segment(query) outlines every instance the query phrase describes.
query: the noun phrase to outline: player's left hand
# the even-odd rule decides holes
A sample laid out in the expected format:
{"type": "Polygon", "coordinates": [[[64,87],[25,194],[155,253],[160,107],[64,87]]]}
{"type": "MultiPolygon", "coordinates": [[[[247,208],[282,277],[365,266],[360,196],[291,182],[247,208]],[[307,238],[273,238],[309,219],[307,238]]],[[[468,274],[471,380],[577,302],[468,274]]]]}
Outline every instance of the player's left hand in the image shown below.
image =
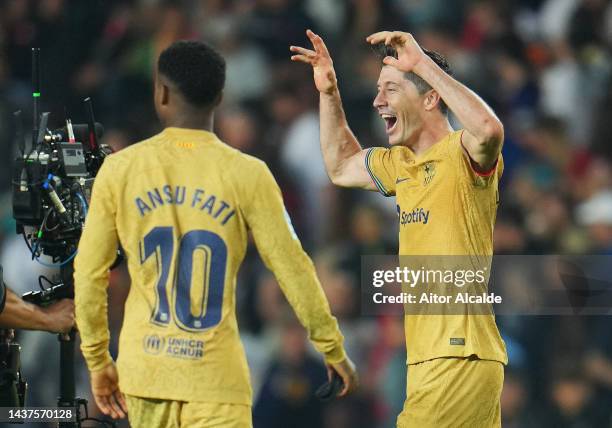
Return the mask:
{"type": "Polygon", "coordinates": [[[125,418],[127,413],[127,407],[124,396],[119,389],[118,382],[118,374],[115,365],[112,363],[102,369],[97,371],[91,372],[91,380],[92,392],[96,403],[100,410],[106,415],[110,416],[115,419],[121,418],[125,418]]]}
{"type": "Polygon", "coordinates": [[[372,34],[366,38],[367,42],[373,45],[381,43],[392,46],[397,51],[398,57],[397,59],[390,56],[384,57],[383,63],[394,67],[401,71],[406,72],[413,71],[416,66],[427,56],[423,51],[412,35],[413,34],[397,31],[383,31],[372,34]]]}

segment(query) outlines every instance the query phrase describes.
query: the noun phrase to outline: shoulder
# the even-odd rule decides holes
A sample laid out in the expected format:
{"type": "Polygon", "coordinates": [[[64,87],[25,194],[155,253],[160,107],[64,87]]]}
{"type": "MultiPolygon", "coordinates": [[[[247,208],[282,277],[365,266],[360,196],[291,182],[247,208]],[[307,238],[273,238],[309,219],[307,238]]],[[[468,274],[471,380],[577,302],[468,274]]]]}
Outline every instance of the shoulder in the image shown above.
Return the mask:
{"type": "Polygon", "coordinates": [[[249,167],[259,172],[263,170],[267,170],[268,168],[267,164],[262,160],[254,156],[238,152],[237,157],[240,163],[249,167]]]}
{"type": "Polygon", "coordinates": [[[273,176],[267,164],[262,160],[254,156],[246,154],[236,151],[235,160],[234,164],[239,175],[248,183],[255,185],[260,181],[262,176],[269,178],[273,176]]]}
{"type": "Polygon", "coordinates": [[[145,152],[149,151],[155,144],[161,140],[160,134],[157,135],[130,145],[120,150],[109,155],[104,161],[104,165],[111,165],[116,168],[129,165],[130,161],[139,157],[145,152]]]}
{"type": "Polygon", "coordinates": [[[383,147],[377,146],[367,149],[366,160],[368,161],[374,157],[376,157],[392,161],[399,161],[407,159],[413,157],[412,151],[408,147],[401,146],[383,147]]]}
{"type": "Polygon", "coordinates": [[[469,155],[464,145],[462,137],[463,137],[464,129],[460,129],[450,133],[439,143],[443,150],[450,158],[452,160],[459,163],[469,165],[471,164],[471,160],[469,155]]]}
{"type": "Polygon", "coordinates": [[[262,170],[266,170],[267,166],[265,162],[255,156],[244,153],[239,150],[228,145],[217,138],[217,144],[215,145],[215,149],[220,157],[224,161],[228,171],[235,172],[242,176],[247,176],[251,177],[255,174],[261,173],[262,170]]]}
{"type": "Polygon", "coordinates": [[[215,148],[218,152],[219,159],[223,167],[224,180],[235,183],[241,188],[246,191],[250,191],[263,180],[268,181],[273,178],[272,174],[267,164],[259,158],[242,152],[218,140],[219,144],[215,148]]]}
{"type": "Polygon", "coordinates": [[[462,136],[464,131],[463,129],[459,129],[451,132],[444,137],[439,143],[440,147],[444,149],[448,153],[452,155],[463,155],[464,151],[462,140],[462,136]]]}

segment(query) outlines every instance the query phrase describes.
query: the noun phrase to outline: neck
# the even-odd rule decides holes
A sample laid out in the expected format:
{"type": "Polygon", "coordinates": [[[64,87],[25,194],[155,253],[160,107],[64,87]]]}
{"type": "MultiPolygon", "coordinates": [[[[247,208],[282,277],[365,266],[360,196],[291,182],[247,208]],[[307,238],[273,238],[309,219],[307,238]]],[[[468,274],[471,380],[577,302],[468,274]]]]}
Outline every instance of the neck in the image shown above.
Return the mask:
{"type": "Polygon", "coordinates": [[[210,132],[213,130],[214,116],[213,112],[203,112],[192,112],[185,114],[180,114],[166,121],[165,127],[171,127],[204,130],[210,132]]]}
{"type": "Polygon", "coordinates": [[[448,118],[444,117],[439,120],[424,122],[422,128],[414,133],[407,145],[416,155],[419,155],[440,141],[452,131],[448,118]]]}

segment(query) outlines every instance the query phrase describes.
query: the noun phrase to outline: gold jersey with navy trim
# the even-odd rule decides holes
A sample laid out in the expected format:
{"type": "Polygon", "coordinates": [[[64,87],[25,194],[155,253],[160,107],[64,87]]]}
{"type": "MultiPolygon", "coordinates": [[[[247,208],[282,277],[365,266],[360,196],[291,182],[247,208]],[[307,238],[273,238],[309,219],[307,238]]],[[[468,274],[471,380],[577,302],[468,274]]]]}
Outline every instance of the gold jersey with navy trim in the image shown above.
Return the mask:
{"type": "Polygon", "coordinates": [[[110,267],[114,261],[119,243],[124,250],[131,281],[119,343],[118,367],[120,389],[127,395],[168,400],[251,404],[252,395],[246,358],[239,336],[235,310],[236,274],[246,252],[248,230],[252,231],[255,242],[265,264],[272,270],[317,350],[323,354],[328,363],[337,363],[344,359],[343,339],[316,276],[313,264],[302,248],[285,211],[280,190],[268,168],[263,162],[229,147],[210,132],[169,127],[156,136],[109,156],[105,161],[95,181],[89,210],[75,262],[75,301],[77,322],[81,337],[81,349],[91,371],[98,370],[111,363],[107,317],[107,291],[110,267]]]}
{"type": "MultiPolygon", "coordinates": [[[[399,220],[399,255],[416,256],[471,256],[474,266],[490,263],[493,252],[493,233],[498,201],[498,183],[503,171],[503,161],[501,153],[495,165],[489,172],[483,174],[476,171],[461,142],[462,130],[451,133],[418,156],[407,147],[373,148],[366,153],[366,167],[378,189],[385,196],[395,195],[399,220]]],[[[507,363],[506,349],[496,325],[494,315],[490,313],[485,315],[421,315],[413,314],[405,316],[405,329],[408,358],[408,363],[412,364],[441,357],[465,357],[476,354],[479,358],[507,363]]]]}

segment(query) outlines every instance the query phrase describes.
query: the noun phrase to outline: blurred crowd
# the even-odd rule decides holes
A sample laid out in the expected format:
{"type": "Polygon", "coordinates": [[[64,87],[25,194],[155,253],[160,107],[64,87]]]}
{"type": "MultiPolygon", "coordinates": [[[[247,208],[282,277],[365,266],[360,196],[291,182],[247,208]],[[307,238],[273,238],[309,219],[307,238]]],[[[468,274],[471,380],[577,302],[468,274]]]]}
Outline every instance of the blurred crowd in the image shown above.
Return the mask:
{"type": "MultiPolygon", "coordinates": [[[[117,150],[161,131],[152,107],[152,76],[158,53],[176,39],[199,38],[217,47],[227,60],[227,81],[224,100],[216,116],[216,132],[225,143],[267,161],[281,187],[288,210],[305,248],[313,256],[325,290],[362,377],[362,388],[354,397],[324,405],[313,398],[314,389],[325,380],[325,370],[288,307],[273,276],[265,270],[254,248],[250,249],[239,278],[238,310],[240,326],[253,375],[255,427],[392,428],[405,398],[405,348],[402,319],[365,317],[360,314],[360,256],[397,253],[397,224],[394,200],[374,193],[335,188],[327,179],[318,145],[318,99],[309,67],[289,62],[289,45],[308,46],[304,31],[309,27],[324,37],[334,60],[348,121],[363,146],[385,146],[384,124],[372,107],[380,64],[364,40],[369,33],[385,29],[411,31],[422,45],[447,56],[456,77],[482,96],[497,112],[505,126],[504,172],[495,238],[496,254],[612,254],[612,2],[605,0],[135,0],[0,0],[0,257],[9,285],[21,292],[35,288],[37,275],[46,269],[33,263],[23,242],[14,232],[10,204],[10,172],[14,153],[12,111],[20,109],[31,118],[30,47],[41,47],[43,68],[42,107],[51,113],[51,125],[60,127],[67,115],[74,123],[86,120],[82,98],[93,97],[96,117],[106,128],[104,140],[117,150]]],[[[575,316],[535,317],[504,316],[497,319],[509,353],[502,403],[503,427],[612,427],[612,318],[575,316]]],[[[46,333],[19,333],[31,405],[53,405],[57,394],[56,340],[46,333]]],[[[122,316],[122,304],[129,289],[128,273],[121,267],[113,272],[109,304],[114,353],[122,316]]],[[[77,391],[87,398],[90,389],[81,361],[77,391]]]]}

